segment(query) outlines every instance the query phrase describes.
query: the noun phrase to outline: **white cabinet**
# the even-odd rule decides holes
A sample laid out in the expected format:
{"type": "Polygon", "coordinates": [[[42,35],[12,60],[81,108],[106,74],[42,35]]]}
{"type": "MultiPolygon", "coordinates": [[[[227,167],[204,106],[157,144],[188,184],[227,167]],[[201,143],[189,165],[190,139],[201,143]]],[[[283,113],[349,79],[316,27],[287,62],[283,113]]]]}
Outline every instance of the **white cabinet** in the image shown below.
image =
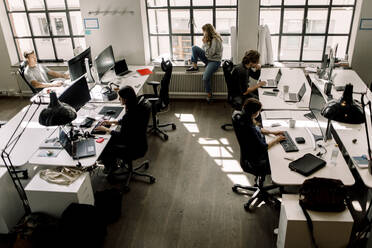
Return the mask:
{"type": "Polygon", "coordinates": [[[63,211],[68,207],[70,203],[76,203],[94,205],[94,198],[89,173],[85,173],[80,176],[76,181],[69,185],[61,185],[50,183],[40,178],[40,172],[38,172],[33,178],[30,182],[25,188],[32,212],[43,212],[58,218],[62,215],[63,211]]]}

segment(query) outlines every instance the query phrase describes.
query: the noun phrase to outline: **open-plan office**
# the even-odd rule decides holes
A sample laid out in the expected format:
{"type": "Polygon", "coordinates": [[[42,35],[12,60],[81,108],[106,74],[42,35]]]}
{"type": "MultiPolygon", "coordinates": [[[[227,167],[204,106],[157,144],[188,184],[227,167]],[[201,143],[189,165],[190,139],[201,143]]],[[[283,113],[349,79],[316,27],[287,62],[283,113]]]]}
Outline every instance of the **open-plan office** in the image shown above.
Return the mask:
{"type": "Polygon", "coordinates": [[[0,53],[2,58],[0,62],[0,247],[371,247],[372,128],[371,117],[372,93],[372,75],[370,59],[372,55],[372,2],[365,0],[169,0],[107,1],[91,0],[61,1],[53,0],[31,1],[4,0],[0,4],[0,53]]]}

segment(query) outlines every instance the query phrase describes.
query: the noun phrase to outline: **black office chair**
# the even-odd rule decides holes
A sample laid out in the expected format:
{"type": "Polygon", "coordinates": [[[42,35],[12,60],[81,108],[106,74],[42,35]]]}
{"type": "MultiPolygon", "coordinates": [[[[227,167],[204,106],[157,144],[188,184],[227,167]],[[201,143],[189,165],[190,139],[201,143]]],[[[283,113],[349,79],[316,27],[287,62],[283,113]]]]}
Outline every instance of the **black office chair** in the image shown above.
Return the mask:
{"type": "Polygon", "coordinates": [[[43,89],[38,89],[34,87],[33,86],[26,78],[24,74],[24,72],[27,66],[27,61],[22,61],[19,66],[18,71],[19,75],[21,76],[24,81],[28,86],[31,90],[33,94],[34,95],[38,93],[38,92],[42,90],[43,89]]]}
{"type": "Polygon", "coordinates": [[[119,173],[114,172],[108,175],[108,179],[111,180],[115,177],[125,175],[127,175],[126,181],[123,190],[128,193],[129,189],[129,184],[133,177],[135,176],[148,177],[150,184],[154,184],[156,179],[151,175],[137,172],[143,168],[148,170],[149,166],[149,161],[147,160],[141,163],[141,165],[133,169],[133,161],[144,157],[148,149],[147,134],[147,127],[150,117],[151,105],[149,101],[143,97],[139,101],[139,106],[138,111],[141,111],[138,114],[139,118],[137,122],[135,140],[130,142],[131,145],[128,147],[121,146],[119,145],[115,147],[115,150],[119,150],[125,149],[125,153],[118,153],[118,157],[121,161],[120,166],[125,167],[127,170],[123,172],[119,173]]]}
{"type": "Polygon", "coordinates": [[[276,207],[280,207],[280,201],[270,194],[268,191],[279,187],[279,185],[272,185],[264,186],[264,181],[267,174],[269,173],[268,170],[264,164],[253,164],[251,159],[247,156],[247,152],[249,148],[249,143],[250,141],[246,139],[246,135],[243,133],[247,130],[243,124],[242,126],[242,116],[240,111],[234,111],[232,119],[233,126],[240,148],[240,164],[244,172],[251,174],[255,176],[255,186],[244,186],[239,184],[235,184],[232,188],[233,192],[237,193],[241,193],[238,189],[254,192],[250,199],[244,205],[245,211],[252,211],[263,201],[268,204],[272,204],[276,207]]]}
{"type": "MultiPolygon", "coordinates": [[[[231,105],[234,110],[241,110],[243,101],[243,97],[240,95],[239,90],[234,83],[232,72],[234,68],[234,63],[230,60],[226,60],[223,64],[223,68],[224,76],[226,84],[228,91],[227,102],[231,105]]],[[[227,127],[232,127],[232,123],[226,123],[228,124],[224,124],[220,127],[224,130],[227,130],[227,127]]]]}
{"type": "Polygon", "coordinates": [[[152,108],[152,125],[149,126],[150,129],[147,131],[150,133],[154,133],[162,137],[165,141],[168,140],[168,135],[162,130],[160,128],[171,126],[173,130],[177,129],[175,123],[171,123],[159,124],[158,113],[165,110],[169,105],[169,86],[171,78],[172,72],[172,64],[170,60],[164,61],[164,58],[161,63],[161,68],[165,73],[160,83],[156,81],[148,81],[147,84],[152,86],[155,94],[146,94],[145,97],[151,102],[152,108]],[[160,93],[158,89],[159,84],[160,86],[160,93]]]}

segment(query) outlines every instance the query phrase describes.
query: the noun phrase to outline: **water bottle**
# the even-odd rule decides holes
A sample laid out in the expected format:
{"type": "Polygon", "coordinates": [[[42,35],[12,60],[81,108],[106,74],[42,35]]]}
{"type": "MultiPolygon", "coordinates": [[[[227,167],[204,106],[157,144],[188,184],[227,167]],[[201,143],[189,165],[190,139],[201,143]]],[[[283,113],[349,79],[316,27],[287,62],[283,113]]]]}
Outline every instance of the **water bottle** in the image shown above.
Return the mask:
{"type": "Polygon", "coordinates": [[[336,143],[333,149],[332,148],[331,159],[331,165],[332,163],[335,167],[337,163],[338,152],[339,153],[338,145],[336,143]]]}

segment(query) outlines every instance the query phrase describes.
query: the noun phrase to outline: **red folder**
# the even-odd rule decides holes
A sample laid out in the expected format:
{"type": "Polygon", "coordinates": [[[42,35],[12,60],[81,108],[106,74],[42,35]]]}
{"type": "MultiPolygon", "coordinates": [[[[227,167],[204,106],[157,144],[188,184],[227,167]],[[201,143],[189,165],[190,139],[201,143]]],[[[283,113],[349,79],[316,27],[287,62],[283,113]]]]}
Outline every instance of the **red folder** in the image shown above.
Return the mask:
{"type": "Polygon", "coordinates": [[[152,74],[152,71],[146,68],[144,69],[138,69],[137,71],[140,75],[144,76],[145,75],[152,74]]]}

